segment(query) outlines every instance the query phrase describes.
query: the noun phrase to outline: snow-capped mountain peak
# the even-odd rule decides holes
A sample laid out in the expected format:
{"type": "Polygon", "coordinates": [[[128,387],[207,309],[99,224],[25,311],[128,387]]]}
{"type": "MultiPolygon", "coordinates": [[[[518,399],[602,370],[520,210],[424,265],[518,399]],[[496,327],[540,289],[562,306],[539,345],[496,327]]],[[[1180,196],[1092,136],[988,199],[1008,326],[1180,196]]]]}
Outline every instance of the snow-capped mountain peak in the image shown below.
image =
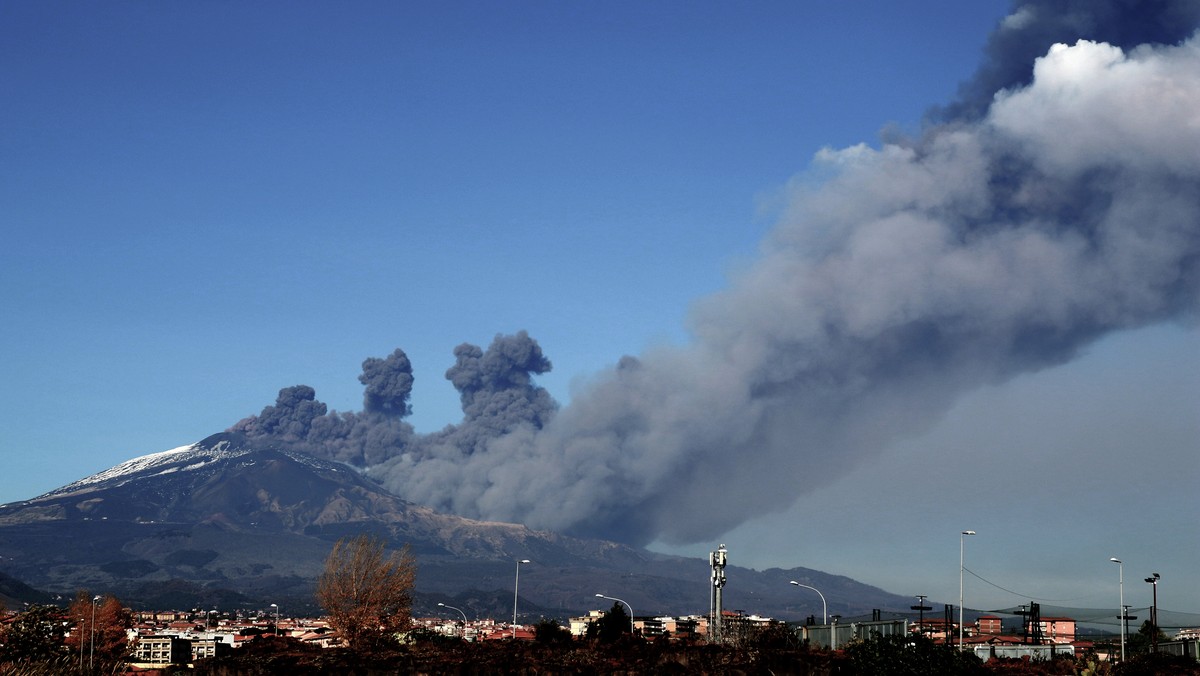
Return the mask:
{"type": "MultiPolygon", "coordinates": [[[[89,492],[102,488],[117,487],[150,477],[180,472],[198,471],[219,461],[232,459],[252,453],[255,449],[235,434],[222,433],[189,445],[137,457],[34,498],[31,502],[89,492]]],[[[326,464],[314,458],[280,451],[307,464],[326,464]]]]}

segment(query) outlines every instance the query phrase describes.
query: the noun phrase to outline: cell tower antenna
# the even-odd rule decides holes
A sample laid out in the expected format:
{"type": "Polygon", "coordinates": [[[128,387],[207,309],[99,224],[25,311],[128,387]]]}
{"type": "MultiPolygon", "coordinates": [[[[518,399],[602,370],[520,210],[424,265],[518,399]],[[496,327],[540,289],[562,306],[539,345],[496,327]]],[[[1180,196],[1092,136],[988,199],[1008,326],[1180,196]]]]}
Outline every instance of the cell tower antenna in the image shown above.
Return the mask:
{"type": "Polygon", "coordinates": [[[717,550],[710,553],[709,559],[711,568],[710,605],[709,638],[710,642],[717,643],[722,641],[723,602],[722,593],[726,580],[724,569],[727,563],[727,550],[725,544],[720,544],[717,550]]]}

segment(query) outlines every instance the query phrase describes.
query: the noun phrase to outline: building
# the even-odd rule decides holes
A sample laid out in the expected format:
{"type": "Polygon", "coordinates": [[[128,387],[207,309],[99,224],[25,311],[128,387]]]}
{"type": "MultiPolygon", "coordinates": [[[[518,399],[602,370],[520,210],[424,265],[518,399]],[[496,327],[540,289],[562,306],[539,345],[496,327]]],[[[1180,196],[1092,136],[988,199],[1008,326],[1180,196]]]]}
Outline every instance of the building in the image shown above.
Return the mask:
{"type": "Polygon", "coordinates": [[[576,637],[581,637],[587,634],[587,630],[589,625],[598,620],[604,615],[604,612],[599,610],[592,610],[585,616],[573,617],[569,618],[569,628],[572,635],[576,637]]]}
{"type": "Polygon", "coordinates": [[[920,622],[919,626],[915,625],[913,631],[924,635],[934,640],[945,640],[948,636],[957,639],[957,623],[943,618],[931,617],[927,616],[920,622]]]}
{"type": "Polygon", "coordinates": [[[228,653],[233,647],[231,643],[223,642],[215,638],[202,638],[190,640],[191,646],[191,661],[220,656],[228,653]]]}
{"type": "Polygon", "coordinates": [[[987,635],[998,635],[1002,633],[1002,619],[998,616],[987,614],[989,615],[981,615],[978,619],[978,630],[980,634],[987,635]]]}
{"type": "Polygon", "coordinates": [[[1076,629],[1076,624],[1073,619],[1065,617],[1042,617],[1039,622],[1040,628],[1040,634],[1045,642],[1057,644],[1071,643],[1075,641],[1076,629]]]}
{"type": "Polygon", "coordinates": [[[690,640],[706,634],[707,630],[707,619],[695,616],[676,617],[663,616],[657,617],[635,618],[634,624],[638,633],[644,638],[651,639],[662,637],[674,640],[690,640]]]}
{"type": "MultiPolygon", "coordinates": [[[[650,639],[664,637],[674,640],[691,640],[707,634],[708,617],[692,615],[677,617],[664,616],[652,617],[633,617],[633,628],[640,636],[650,639]]],[[[574,637],[582,637],[586,635],[589,625],[603,617],[606,612],[599,610],[591,610],[588,615],[569,618],[569,630],[574,637]]],[[[731,611],[728,616],[732,618],[741,617],[731,611]]],[[[742,618],[750,620],[757,620],[762,618],[742,618]]]]}
{"type": "Polygon", "coordinates": [[[192,660],[192,641],[174,636],[146,636],[138,639],[133,661],[136,666],[162,666],[174,664],[186,664],[192,660]]]}

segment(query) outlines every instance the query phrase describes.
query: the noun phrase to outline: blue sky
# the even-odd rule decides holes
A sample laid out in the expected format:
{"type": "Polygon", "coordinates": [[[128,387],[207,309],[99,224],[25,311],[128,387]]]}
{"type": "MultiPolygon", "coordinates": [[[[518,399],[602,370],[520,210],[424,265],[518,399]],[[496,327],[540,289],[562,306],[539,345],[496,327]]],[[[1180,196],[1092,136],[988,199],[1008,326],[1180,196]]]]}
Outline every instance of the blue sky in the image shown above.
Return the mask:
{"type": "MultiPolygon", "coordinates": [[[[360,409],[359,363],[403,347],[414,364],[413,425],[427,433],[459,419],[458,395],[442,376],[459,342],[487,345],[496,334],[528,330],[555,365],[539,382],[565,405],[579,379],[654,346],[686,342],[688,308],[746,266],[779,214],[785,188],[821,149],[873,144],[886,126],[915,132],[929,107],[948,101],[978,65],[986,37],[1009,9],[1007,1],[948,2],[608,3],[235,3],[7,4],[0,8],[0,202],[6,235],[0,254],[0,455],[0,502],[28,498],[138,455],[197,441],[272,403],[279,388],[304,383],[335,410],[360,409]]],[[[1158,327],[1107,337],[1076,362],[973,393],[958,402],[940,424],[784,510],[726,535],[731,562],[759,567],[803,565],[855,577],[891,590],[951,600],[957,595],[957,532],[979,530],[970,552],[1003,585],[1053,597],[1064,584],[1080,595],[1108,591],[1111,555],[1163,573],[1163,607],[1200,610],[1198,592],[1172,587],[1195,561],[1197,544],[1161,541],[1193,521],[1197,502],[1179,476],[1195,477],[1200,359],[1194,327],[1158,327]],[[1076,521],[1054,522],[1056,504],[1076,498],[1097,502],[1090,514],[1111,524],[1110,543],[1074,536],[1076,521]],[[1077,486],[1078,467],[1098,463],[1112,469],[1077,486]],[[967,443],[988,460],[983,466],[955,464],[967,443]],[[1147,528],[1144,520],[1176,522],[1173,530],[1147,528]]],[[[1022,602],[990,589],[993,607],[1022,602]]]]}

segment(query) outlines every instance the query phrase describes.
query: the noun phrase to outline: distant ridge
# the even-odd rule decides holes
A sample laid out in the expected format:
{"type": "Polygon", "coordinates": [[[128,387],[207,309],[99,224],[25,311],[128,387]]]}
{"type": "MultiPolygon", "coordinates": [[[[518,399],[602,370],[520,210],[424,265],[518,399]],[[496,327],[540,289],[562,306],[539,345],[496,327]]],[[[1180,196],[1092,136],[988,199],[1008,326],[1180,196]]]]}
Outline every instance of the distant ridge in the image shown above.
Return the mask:
{"type": "Polygon", "coordinates": [[[49,604],[62,600],[56,599],[54,595],[35,589],[22,581],[0,571],[0,604],[10,609],[19,609],[24,604],[49,604]]]}

